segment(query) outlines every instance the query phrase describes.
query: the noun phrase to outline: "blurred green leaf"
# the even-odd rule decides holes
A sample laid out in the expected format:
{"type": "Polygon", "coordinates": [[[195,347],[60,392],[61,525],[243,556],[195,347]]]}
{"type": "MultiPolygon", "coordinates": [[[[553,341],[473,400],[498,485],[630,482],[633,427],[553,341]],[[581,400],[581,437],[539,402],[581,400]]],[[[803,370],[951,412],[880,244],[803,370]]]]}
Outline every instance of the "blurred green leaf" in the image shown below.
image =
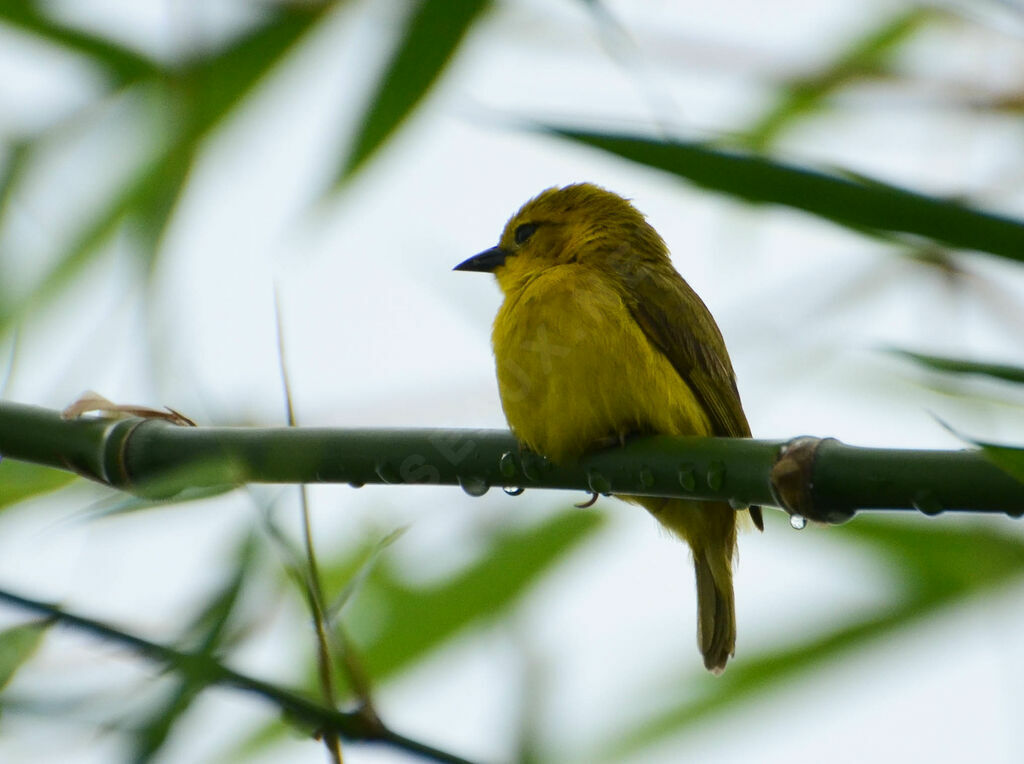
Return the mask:
{"type": "Polygon", "coordinates": [[[6,686],[20,667],[29,660],[38,648],[49,625],[48,621],[40,624],[39,622],[15,626],[0,632],[0,691],[6,686]]]}
{"type": "MultiPolygon", "coordinates": [[[[992,525],[976,523],[952,517],[939,521],[927,518],[895,518],[886,516],[875,518],[860,518],[836,530],[836,536],[862,547],[868,553],[884,560],[891,575],[903,584],[905,601],[911,603],[943,604],[951,599],[974,595],[980,591],[992,588],[1024,573],[1024,538],[995,529],[992,525]]],[[[1016,525],[1007,520],[1001,527],[1015,531],[1016,525]]]]}
{"type": "Polygon", "coordinates": [[[0,306],[0,332],[4,331],[10,323],[19,319],[29,308],[37,309],[54,298],[103,252],[102,245],[106,243],[131,211],[144,205],[144,201],[153,183],[161,177],[166,156],[156,156],[150,163],[139,168],[115,196],[102,206],[51,268],[30,292],[15,302],[0,306]]]}
{"type": "Polygon", "coordinates": [[[7,155],[0,171],[0,224],[4,220],[12,194],[12,190],[25,170],[26,161],[31,151],[31,141],[13,141],[6,145],[7,155]]]}
{"type": "Polygon", "coordinates": [[[99,519],[183,504],[223,495],[237,489],[237,485],[224,484],[220,485],[197,487],[187,487],[167,498],[151,498],[121,493],[113,493],[108,501],[99,502],[85,512],[89,519],[99,519]]]}
{"type": "Polygon", "coordinates": [[[283,718],[268,721],[247,734],[239,733],[214,760],[220,762],[249,762],[257,759],[260,754],[264,754],[273,746],[279,744],[282,740],[293,739],[297,738],[297,726],[292,720],[283,718]]]}
{"type": "Polygon", "coordinates": [[[477,562],[441,583],[424,586],[412,585],[401,580],[383,560],[374,568],[361,592],[350,605],[353,611],[346,619],[359,650],[362,663],[370,677],[377,679],[391,676],[422,657],[473,623],[500,617],[532,585],[561,561],[570,550],[593,536],[603,523],[602,514],[576,511],[560,513],[532,527],[520,530],[505,530],[495,536],[477,562]]]}
{"type": "Polygon", "coordinates": [[[1024,449],[991,443],[977,442],[977,444],[983,451],[989,460],[1019,481],[1024,483],[1024,449]]]}
{"type": "Polygon", "coordinates": [[[809,77],[799,79],[783,86],[777,102],[747,133],[746,142],[755,150],[763,150],[784,130],[790,127],[801,118],[821,108],[828,96],[852,81],[877,74],[892,54],[928,20],[935,17],[931,8],[915,8],[907,12],[885,21],[854,42],[823,70],[809,77]]]}
{"type": "Polygon", "coordinates": [[[865,228],[924,236],[946,245],[985,252],[1024,262],[1024,222],[875,181],[837,175],[779,162],[753,153],[727,150],[696,142],[670,142],[641,137],[545,127],[546,132],[597,148],[634,162],[671,173],[698,185],[748,202],[777,204],[796,208],[856,230],[865,228]]]}
{"type": "MultiPolygon", "coordinates": [[[[233,572],[221,588],[214,593],[186,629],[182,641],[186,652],[215,657],[225,640],[228,626],[244,584],[252,568],[256,547],[252,535],[245,538],[236,555],[233,572]]],[[[187,712],[196,698],[212,678],[197,674],[191,667],[200,664],[193,661],[187,666],[174,666],[176,675],[175,686],[166,699],[133,734],[131,761],[140,763],[150,761],[166,742],[178,720],[187,712]]]]}
{"type": "Polygon", "coordinates": [[[957,374],[965,374],[986,376],[1004,381],[1019,383],[1024,383],[1024,367],[1002,364],[974,361],[958,358],[925,354],[894,348],[890,348],[887,352],[909,360],[919,365],[933,370],[957,374]]]}
{"type": "Polygon", "coordinates": [[[466,33],[490,4],[489,0],[420,0],[412,12],[401,39],[374,91],[365,114],[335,183],[335,187],[342,185],[371,157],[416,107],[453,58],[466,33]]]}
{"type": "MultiPolygon", "coordinates": [[[[1020,482],[1024,483],[1024,449],[1017,447],[978,440],[963,433],[941,419],[936,417],[940,424],[956,437],[981,449],[988,460],[1020,482]]],[[[1007,514],[1016,517],[1024,515],[1024,507],[1006,507],[1007,514]]]]}
{"type": "MultiPolygon", "coordinates": [[[[354,589],[343,612],[357,653],[353,658],[375,680],[385,679],[401,672],[473,624],[502,617],[526,590],[557,566],[570,551],[592,537],[605,523],[601,513],[572,510],[551,517],[527,529],[498,532],[482,552],[478,561],[445,580],[428,586],[414,586],[401,581],[384,558],[377,558],[375,551],[395,534],[364,544],[338,560],[320,565],[326,591],[354,589]],[[352,585],[365,578],[363,586],[352,585]]],[[[244,737],[231,750],[231,758],[242,759],[280,739],[292,728],[275,719],[244,737]]],[[[349,679],[339,670],[336,681],[344,693],[349,691],[349,679]]],[[[316,676],[312,663],[307,674],[316,676]]]]}
{"type": "Polygon", "coordinates": [[[78,478],[74,473],[24,462],[7,459],[0,461],[0,510],[29,498],[54,491],[67,485],[78,478]]]}
{"type": "MultiPolygon", "coordinates": [[[[933,616],[940,609],[962,599],[977,596],[1024,575],[1024,539],[962,522],[940,525],[929,519],[903,520],[887,517],[876,519],[861,518],[830,533],[831,538],[860,546],[896,580],[895,601],[881,603],[876,611],[850,623],[842,624],[813,639],[789,642],[782,648],[737,658],[720,678],[683,675],[658,685],[671,688],[664,708],[596,748],[596,759],[617,760],[670,737],[687,733],[702,721],[778,691],[783,683],[800,679],[910,625],[933,616]]],[[[641,693],[654,698],[666,693],[648,688],[641,693]]]]}
{"type": "Polygon", "coordinates": [[[15,29],[32,34],[49,42],[61,49],[83,55],[115,77],[116,83],[121,86],[159,71],[158,64],[139,53],[119,45],[110,40],[65,26],[43,14],[40,10],[40,4],[29,0],[0,0],[0,21],[15,29]]]}
{"type": "Polygon", "coordinates": [[[138,222],[146,240],[137,252],[143,257],[147,272],[152,272],[161,239],[179,198],[183,192],[207,136],[222,125],[250,92],[256,89],[318,23],[344,0],[332,0],[327,2],[278,4],[269,8],[262,21],[218,50],[197,57],[179,69],[157,79],[170,110],[165,119],[175,129],[169,148],[160,163],[148,177],[143,190],[131,207],[132,219],[138,222]]]}
{"type": "Polygon", "coordinates": [[[280,3],[264,7],[267,12],[261,22],[220,49],[195,59],[187,64],[168,81],[172,96],[186,105],[188,109],[183,127],[194,136],[201,136],[214,127],[250,93],[315,27],[346,0],[328,0],[324,2],[302,3],[280,3]]]}
{"type": "Polygon", "coordinates": [[[361,585],[369,575],[381,554],[407,531],[408,526],[402,526],[385,535],[378,541],[365,548],[357,559],[361,558],[355,571],[347,580],[344,586],[327,608],[328,619],[333,620],[339,615],[344,607],[358,591],[361,585]]]}
{"type": "Polygon", "coordinates": [[[0,302],[0,332],[29,309],[38,309],[54,297],[103,251],[103,246],[125,222],[137,223],[143,241],[135,250],[149,273],[153,270],[160,241],[200,151],[202,142],[287,54],[339,1],[310,4],[287,4],[273,7],[262,23],[217,50],[193,60],[178,70],[157,70],[134,67],[130,71],[148,75],[140,82],[145,89],[159,91],[165,97],[154,100],[167,112],[160,117],[170,133],[166,143],[149,157],[106,203],[98,210],[32,291],[13,304],[0,302]]]}

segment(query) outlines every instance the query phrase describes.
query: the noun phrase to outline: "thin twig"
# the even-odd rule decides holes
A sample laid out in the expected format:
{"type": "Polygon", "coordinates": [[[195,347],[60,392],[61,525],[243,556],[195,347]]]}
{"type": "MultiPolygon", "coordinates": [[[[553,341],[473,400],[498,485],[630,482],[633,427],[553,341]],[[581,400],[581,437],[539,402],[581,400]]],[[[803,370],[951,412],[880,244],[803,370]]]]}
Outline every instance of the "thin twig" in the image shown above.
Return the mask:
{"type": "MultiPolygon", "coordinates": [[[[306,588],[316,636],[318,673],[322,692],[325,700],[331,707],[336,707],[337,703],[333,674],[320,573],[313,542],[307,487],[302,483],[299,487],[307,570],[307,584],[306,588]]],[[[275,288],[274,299],[280,373],[285,396],[288,424],[291,428],[297,426],[285,356],[285,350],[279,294],[275,288]]],[[[338,734],[325,733],[324,742],[335,764],[343,764],[343,757],[338,734]]]]}

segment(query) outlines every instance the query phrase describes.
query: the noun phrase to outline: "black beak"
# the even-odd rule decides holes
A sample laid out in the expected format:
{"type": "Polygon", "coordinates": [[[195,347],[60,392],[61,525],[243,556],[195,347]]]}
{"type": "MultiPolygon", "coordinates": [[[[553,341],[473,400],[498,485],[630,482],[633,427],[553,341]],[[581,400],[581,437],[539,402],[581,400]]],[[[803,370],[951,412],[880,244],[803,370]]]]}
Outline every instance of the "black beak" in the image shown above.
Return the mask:
{"type": "Polygon", "coordinates": [[[497,246],[470,257],[453,268],[457,271],[484,272],[489,272],[493,273],[496,268],[504,264],[509,252],[497,246]]]}

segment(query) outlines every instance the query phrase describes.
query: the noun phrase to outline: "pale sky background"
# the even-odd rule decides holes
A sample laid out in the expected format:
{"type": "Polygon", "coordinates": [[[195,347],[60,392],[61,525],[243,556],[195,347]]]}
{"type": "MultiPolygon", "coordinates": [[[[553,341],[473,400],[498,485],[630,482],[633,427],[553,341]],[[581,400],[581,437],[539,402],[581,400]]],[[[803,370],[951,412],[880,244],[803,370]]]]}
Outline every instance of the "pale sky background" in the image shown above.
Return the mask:
{"type": "MultiPolygon", "coordinates": [[[[583,2],[503,2],[472,32],[453,67],[419,112],[353,184],[323,206],[315,198],[334,166],[324,161],[350,135],[393,34],[397,2],[353,2],[311,38],[209,143],[168,233],[148,307],[131,274],[130,240],[124,236],[52,310],[24,325],[7,398],[60,409],[88,387],[116,401],[173,406],[202,422],[278,424],[284,420],[272,301],[280,290],[289,368],[300,423],[309,425],[504,427],[488,340],[500,293],[489,276],[450,272],[453,265],[494,243],[505,221],[522,202],[546,187],[588,179],[631,198],[668,242],[677,267],[713,310],[727,340],[755,437],[832,436],[856,445],[955,448],[962,445],[935,420],[937,415],[975,436],[1021,442],[1021,397],[991,382],[970,389],[1016,405],[950,397],[915,369],[877,351],[892,346],[1022,364],[1022,269],[979,254],[957,260],[975,276],[954,286],[885,246],[795,211],[741,206],[657,172],[517,128],[520,119],[649,130],[657,119],[684,137],[707,137],[748,127],[773,102],[772,84],[817,67],[861,32],[913,5],[889,1],[607,2],[637,47],[620,62],[610,56],[583,2]]],[[[379,691],[382,715],[398,731],[483,762],[511,756],[524,643],[543,668],[551,706],[538,710],[552,739],[593,743],[658,700],[644,695],[669,665],[692,672],[695,694],[706,680],[695,648],[693,573],[687,552],[634,507],[602,498],[609,526],[524,599],[510,625],[468,633],[379,691]]],[[[1024,587],[1018,585],[877,644],[689,736],[631,758],[631,762],[1020,761],[1024,753],[1017,712],[1024,700],[1024,587]]],[[[942,107],[936,94],[981,81],[991,93],[1019,92],[1024,68],[1024,12],[1011,3],[942,4],[967,9],[975,24],[932,24],[896,57],[905,80],[844,91],[843,110],[809,120],[785,135],[777,151],[790,160],[842,167],[931,193],[967,195],[990,207],[1024,216],[1021,119],[942,107]]],[[[83,486],[72,507],[66,494],[0,515],[0,581],[156,637],[168,635],[223,572],[217,566],[255,515],[247,494],[94,522],[76,515],[102,493],[83,486]]],[[[795,531],[773,511],[764,536],[743,536],[737,576],[738,657],[848,619],[893,596],[885,573],[835,540],[842,528],[795,531]]],[[[535,491],[514,499],[497,490],[475,500],[453,487],[319,487],[312,491],[320,550],[342,549],[368,528],[410,527],[391,551],[416,578],[430,578],[472,560],[480,530],[501,522],[525,523],[580,497],[535,491]]],[[[0,243],[0,264],[11,283],[30,284],[74,227],[70,224],[143,153],[134,128],[144,111],[129,100],[105,103],[87,130],[49,155],[47,182],[14,200],[15,231],[0,243]]],[[[50,4],[55,13],[164,57],[226,32],[245,19],[245,3],[156,0],[67,0],[50,4]]],[[[70,113],[95,94],[95,74],[0,29],[0,134],[21,135],[70,113]]],[[[78,690],[151,674],[148,664],[69,631],[60,631],[17,679],[26,687],[61,688],[67,671],[78,690]]],[[[241,729],[267,719],[263,704],[225,689],[206,692],[160,761],[213,761],[241,729]]],[[[11,715],[0,722],[0,761],[107,762],[117,754],[116,738],[69,726],[57,742],[46,723],[11,715]]],[[[290,679],[291,657],[281,652],[307,618],[295,602],[290,611],[267,613],[266,632],[234,658],[234,664],[267,678],[290,679]]],[[[320,746],[294,738],[262,761],[323,761],[320,746]]],[[[349,764],[413,760],[388,749],[348,746],[349,764]]],[[[931,523],[1011,525],[1010,519],[944,515],[931,523]]],[[[294,502],[294,489],[263,487],[254,494],[294,502]]],[[[0,626],[22,616],[2,608],[0,626]]],[[[297,507],[281,513],[297,529],[297,507]]]]}

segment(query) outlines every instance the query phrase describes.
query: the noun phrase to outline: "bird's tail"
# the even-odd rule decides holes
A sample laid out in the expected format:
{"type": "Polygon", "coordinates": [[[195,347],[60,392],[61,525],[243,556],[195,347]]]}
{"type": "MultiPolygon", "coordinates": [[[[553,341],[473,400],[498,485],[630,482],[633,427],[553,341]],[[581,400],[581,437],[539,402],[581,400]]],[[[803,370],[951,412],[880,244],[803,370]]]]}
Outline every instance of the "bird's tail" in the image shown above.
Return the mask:
{"type": "Polygon", "coordinates": [[[690,502],[678,500],[644,498],[639,500],[666,528],[687,541],[692,551],[696,576],[697,600],[697,641],[707,669],[717,674],[723,671],[729,658],[735,654],[736,624],[732,571],[732,560],[736,547],[736,512],[727,504],[715,502],[690,502]]]}
{"type": "Polygon", "coordinates": [[[701,551],[694,549],[693,553],[697,590],[697,641],[707,669],[717,674],[723,671],[729,658],[735,654],[736,630],[736,620],[731,565],[731,559],[718,549],[701,551]]]}

